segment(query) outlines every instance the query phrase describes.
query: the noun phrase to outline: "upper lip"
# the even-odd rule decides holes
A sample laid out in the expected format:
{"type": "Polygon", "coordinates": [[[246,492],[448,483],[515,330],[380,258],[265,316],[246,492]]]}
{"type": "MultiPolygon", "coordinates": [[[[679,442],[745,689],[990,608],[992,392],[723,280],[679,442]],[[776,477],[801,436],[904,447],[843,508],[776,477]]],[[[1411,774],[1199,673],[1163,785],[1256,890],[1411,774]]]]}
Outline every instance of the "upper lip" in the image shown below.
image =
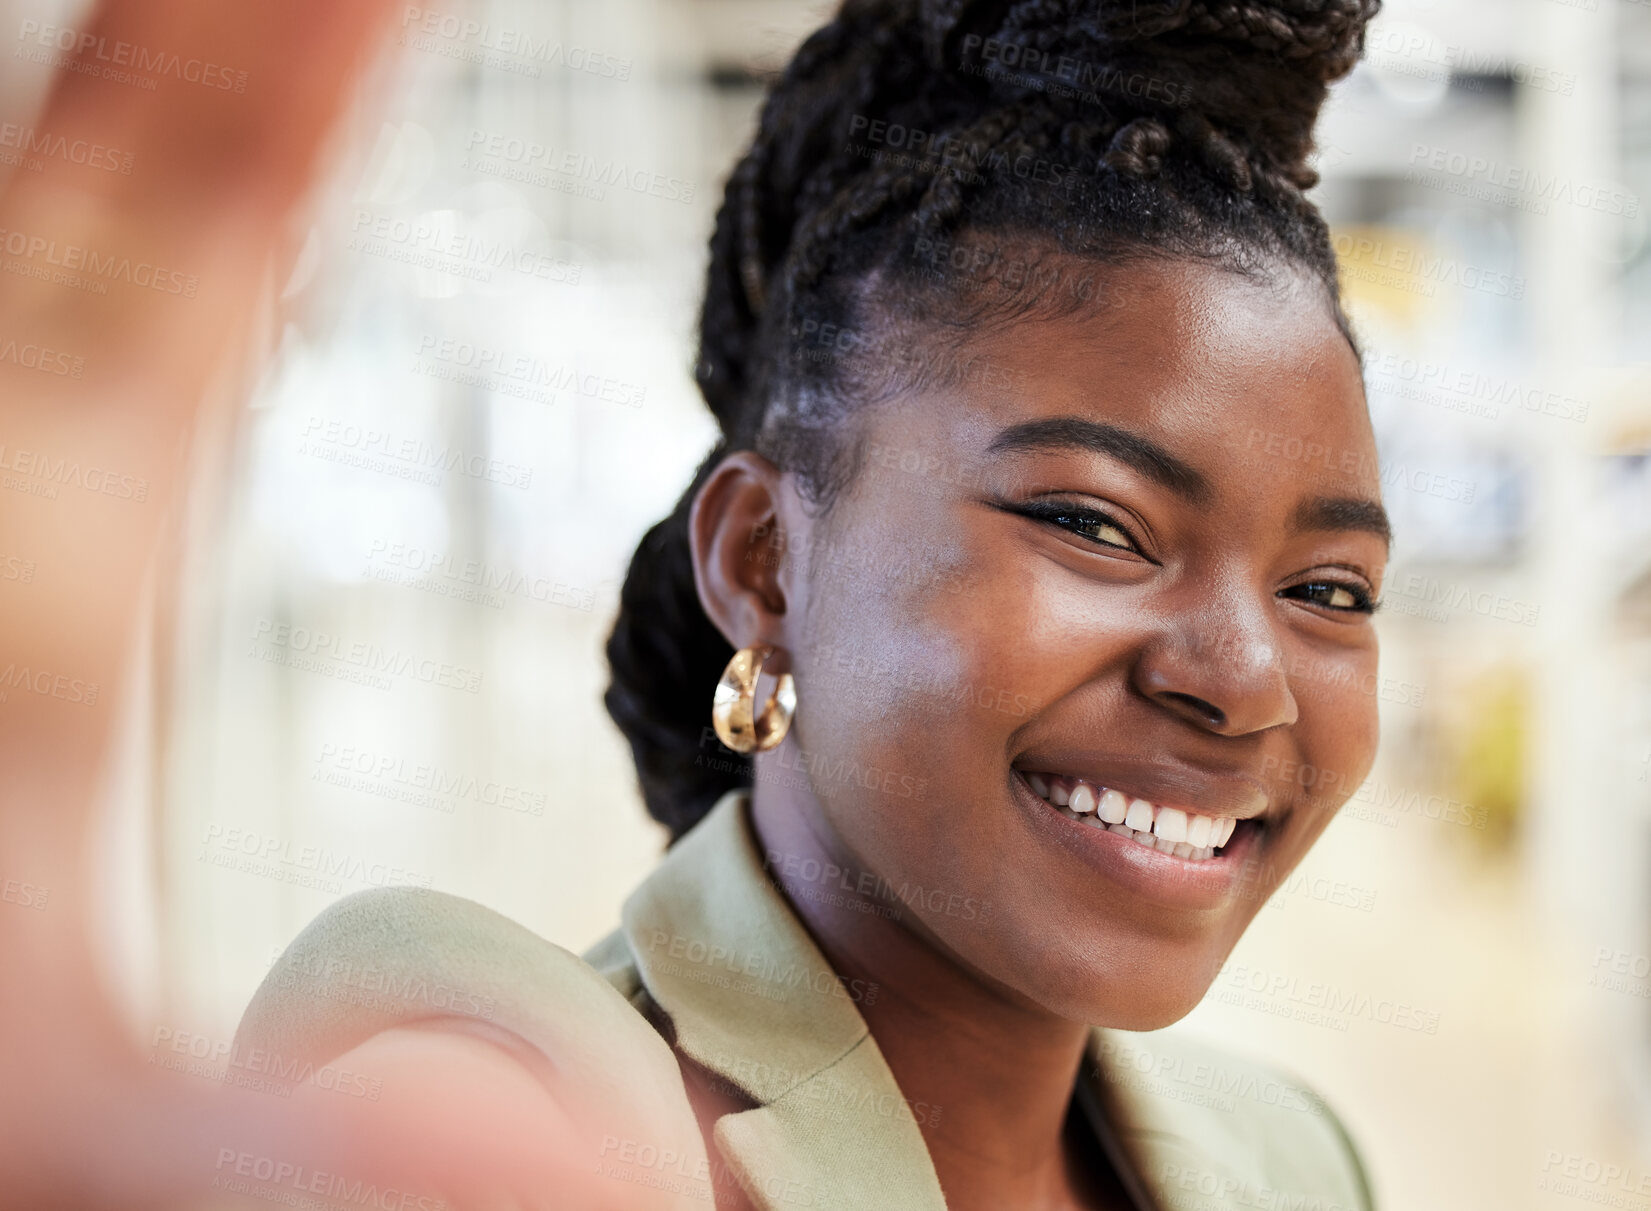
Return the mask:
{"type": "Polygon", "coordinates": [[[1017,771],[1071,777],[1153,803],[1207,815],[1249,819],[1267,815],[1271,802],[1264,780],[1239,770],[1214,770],[1170,758],[1153,758],[1081,749],[1039,750],[1017,756],[1012,765],[1017,771]]]}

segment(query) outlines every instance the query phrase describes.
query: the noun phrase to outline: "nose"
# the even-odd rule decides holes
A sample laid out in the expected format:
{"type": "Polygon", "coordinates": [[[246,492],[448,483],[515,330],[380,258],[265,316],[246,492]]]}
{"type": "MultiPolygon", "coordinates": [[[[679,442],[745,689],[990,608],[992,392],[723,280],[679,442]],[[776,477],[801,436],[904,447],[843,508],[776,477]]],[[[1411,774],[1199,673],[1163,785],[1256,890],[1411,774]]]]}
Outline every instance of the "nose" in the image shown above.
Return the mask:
{"type": "Polygon", "coordinates": [[[1285,670],[1282,647],[1265,610],[1229,601],[1210,605],[1204,618],[1177,620],[1177,625],[1158,632],[1143,646],[1131,673],[1136,690],[1179,718],[1204,731],[1225,736],[1240,736],[1295,723],[1300,713],[1285,670]]]}

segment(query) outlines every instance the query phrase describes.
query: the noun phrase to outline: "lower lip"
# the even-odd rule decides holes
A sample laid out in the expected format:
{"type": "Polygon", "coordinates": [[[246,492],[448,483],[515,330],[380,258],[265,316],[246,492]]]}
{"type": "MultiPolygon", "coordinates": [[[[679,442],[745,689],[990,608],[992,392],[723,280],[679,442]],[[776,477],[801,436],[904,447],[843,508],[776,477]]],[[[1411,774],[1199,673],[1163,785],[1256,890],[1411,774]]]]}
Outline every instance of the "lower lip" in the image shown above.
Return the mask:
{"type": "Polygon", "coordinates": [[[1092,868],[1095,872],[1137,896],[1162,907],[1186,910],[1217,909],[1237,898],[1264,828],[1250,821],[1241,822],[1228,844],[1215,857],[1199,860],[1183,859],[1144,845],[1128,837],[1063,816],[1055,806],[1036,794],[1017,769],[1011,772],[1016,801],[1027,810],[1035,827],[1092,868]]]}

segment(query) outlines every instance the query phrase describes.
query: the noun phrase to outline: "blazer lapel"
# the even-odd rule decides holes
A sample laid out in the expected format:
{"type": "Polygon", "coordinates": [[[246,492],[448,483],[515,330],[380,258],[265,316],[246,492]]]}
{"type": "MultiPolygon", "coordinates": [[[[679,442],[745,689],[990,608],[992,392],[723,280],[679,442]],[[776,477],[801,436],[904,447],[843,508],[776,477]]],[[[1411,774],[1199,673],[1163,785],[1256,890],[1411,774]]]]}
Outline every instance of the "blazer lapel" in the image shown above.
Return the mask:
{"type": "Polygon", "coordinates": [[[669,1019],[677,1049],[697,1066],[749,1096],[757,1107],[719,1119],[713,1136],[730,1169],[756,1205],[769,1211],[805,1206],[830,1209],[895,1206],[912,1211],[944,1211],[945,1203],[917,1121],[855,1005],[866,991],[838,977],[768,879],[746,818],[747,793],[731,792],[675,848],[625,904],[621,926],[649,995],[669,1019]]]}
{"type": "Polygon", "coordinates": [[[1172,1032],[1135,1033],[1095,1029],[1079,1090],[1098,1136],[1123,1157],[1137,1187],[1150,1192],[1163,1211],[1233,1211],[1265,1206],[1300,1207],[1314,1211],[1352,1211],[1367,1204],[1350,1184],[1349,1160],[1336,1144],[1334,1119],[1316,1094],[1280,1075],[1172,1032]]]}
{"type": "Polygon", "coordinates": [[[721,1118],[714,1132],[715,1142],[757,1205],[767,1211],[806,1207],[853,1211],[875,1207],[894,1207],[916,1211],[945,1211],[945,1201],[922,1135],[877,1047],[869,1035],[842,1059],[759,1108],[721,1118]]]}

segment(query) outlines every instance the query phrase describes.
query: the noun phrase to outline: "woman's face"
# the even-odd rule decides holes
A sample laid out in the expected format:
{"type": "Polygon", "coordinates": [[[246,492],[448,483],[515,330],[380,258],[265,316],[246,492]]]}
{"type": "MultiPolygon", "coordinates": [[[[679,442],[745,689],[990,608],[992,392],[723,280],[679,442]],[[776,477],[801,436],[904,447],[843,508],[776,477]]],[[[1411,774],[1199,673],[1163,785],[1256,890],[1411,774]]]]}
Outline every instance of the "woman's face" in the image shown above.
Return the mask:
{"type": "Polygon", "coordinates": [[[858,878],[868,872],[903,903],[902,921],[967,968],[1065,1018],[1132,1029],[1157,1028],[1185,1014],[1204,994],[1241,932],[1369,771],[1377,741],[1376,640],[1369,614],[1387,555],[1374,445],[1356,359],[1314,286],[1265,286],[1208,266],[1177,262],[1115,270],[1114,304],[1058,320],[1018,322],[958,353],[957,385],[909,394],[863,413],[864,466],[824,519],[811,522],[794,496],[779,506],[791,552],[783,630],[800,702],[786,745],[759,759],[759,788],[808,774],[807,824],[858,878]]]}

